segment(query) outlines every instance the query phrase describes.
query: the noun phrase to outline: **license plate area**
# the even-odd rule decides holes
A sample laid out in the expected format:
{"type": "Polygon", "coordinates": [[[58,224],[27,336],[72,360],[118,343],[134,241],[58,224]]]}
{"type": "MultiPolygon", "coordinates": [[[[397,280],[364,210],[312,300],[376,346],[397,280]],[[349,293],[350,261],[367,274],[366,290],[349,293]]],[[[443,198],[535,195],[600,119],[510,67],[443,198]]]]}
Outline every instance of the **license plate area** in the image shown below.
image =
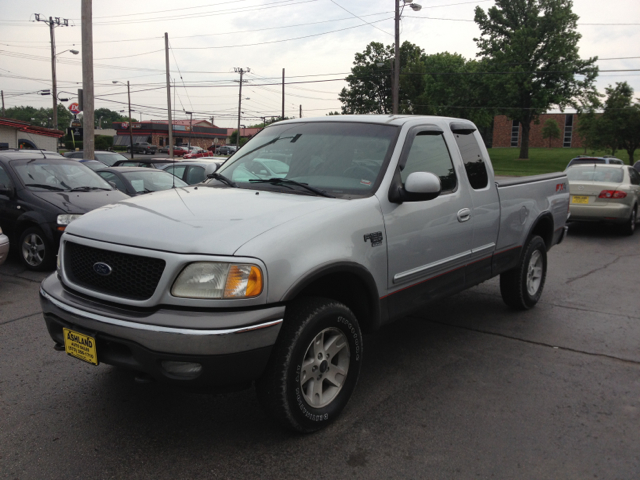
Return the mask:
{"type": "Polygon", "coordinates": [[[98,365],[97,351],[96,346],[96,341],[94,337],[67,328],[63,328],[65,352],[69,355],[91,364],[98,365]]]}
{"type": "Polygon", "coordinates": [[[572,203],[577,204],[588,204],[589,202],[589,197],[587,196],[579,196],[575,195],[573,196],[572,197],[572,203]]]}

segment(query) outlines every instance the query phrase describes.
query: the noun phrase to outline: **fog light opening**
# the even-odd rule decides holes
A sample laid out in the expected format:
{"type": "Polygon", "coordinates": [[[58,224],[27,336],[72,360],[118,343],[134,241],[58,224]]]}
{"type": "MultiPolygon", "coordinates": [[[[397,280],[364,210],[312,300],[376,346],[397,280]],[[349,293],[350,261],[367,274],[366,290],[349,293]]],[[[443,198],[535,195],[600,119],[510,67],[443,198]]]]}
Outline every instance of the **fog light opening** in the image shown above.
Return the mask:
{"type": "Polygon", "coordinates": [[[173,376],[184,378],[194,378],[198,376],[202,371],[202,365],[198,363],[191,362],[169,361],[162,361],[161,366],[166,373],[173,376]]]}

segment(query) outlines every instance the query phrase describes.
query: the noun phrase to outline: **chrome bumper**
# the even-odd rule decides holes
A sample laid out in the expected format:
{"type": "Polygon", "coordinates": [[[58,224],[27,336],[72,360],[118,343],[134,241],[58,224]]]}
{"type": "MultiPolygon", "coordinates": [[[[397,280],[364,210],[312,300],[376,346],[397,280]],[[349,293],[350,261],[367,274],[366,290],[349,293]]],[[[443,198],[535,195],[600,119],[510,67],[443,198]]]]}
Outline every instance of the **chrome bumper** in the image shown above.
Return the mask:
{"type": "Polygon", "coordinates": [[[276,341],[284,317],[284,306],[280,306],[249,310],[220,312],[216,311],[160,309],[147,313],[99,304],[65,290],[56,275],[53,274],[42,282],[40,290],[40,300],[45,318],[50,317],[57,318],[82,330],[104,334],[136,343],[156,352],[160,352],[183,355],[220,355],[244,352],[272,346],[276,341]]]}

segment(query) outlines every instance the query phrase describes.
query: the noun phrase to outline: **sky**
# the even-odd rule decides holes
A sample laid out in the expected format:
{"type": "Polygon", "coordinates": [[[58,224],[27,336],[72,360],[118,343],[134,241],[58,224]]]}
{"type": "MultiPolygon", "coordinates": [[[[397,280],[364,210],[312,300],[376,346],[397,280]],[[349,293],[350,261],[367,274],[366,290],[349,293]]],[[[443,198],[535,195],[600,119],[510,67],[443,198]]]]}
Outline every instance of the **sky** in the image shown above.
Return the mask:
{"type": "MultiPolygon", "coordinates": [[[[338,96],[353,65],[354,56],[373,40],[390,46],[394,41],[393,0],[216,0],[207,3],[203,0],[128,0],[93,1],[93,46],[96,107],[120,111],[127,108],[126,82],[130,81],[133,116],[139,120],[166,119],[167,98],[165,68],[164,33],[169,37],[174,118],[189,119],[185,111],[196,112],[192,118],[211,119],[220,127],[237,126],[240,68],[248,71],[243,77],[241,125],[261,123],[260,117],[280,116],[282,106],[281,87],[282,73],[285,68],[285,116],[302,117],[324,116],[331,111],[341,111],[338,96]]],[[[65,105],[73,103],[78,88],[82,88],[81,1],[58,0],[19,2],[0,0],[0,89],[4,92],[6,108],[22,105],[52,107],[52,97],[37,94],[38,90],[51,89],[51,53],[48,25],[35,21],[34,13],[68,20],[70,26],[55,28],[59,98],[69,98],[65,105]],[[79,55],[73,55],[69,49],[81,50],[79,55]]],[[[640,2],[636,0],[614,0],[608,3],[594,0],[575,0],[573,10],[579,17],[578,30],[582,36],[578,49],[582,58],[598,56],[601,72],[596,85],[601,89],[626,80],[640,96],[640,2]]],[[[423,8],[418,12],[405,8],[401,23],[400,42],[410,41],[431,54],[447,51],[473,59],[478,52],[474,39],[480,32],[473,20],[476,5],[485,10],[494,5],[494,0],[416,0],[423,8]]]]}

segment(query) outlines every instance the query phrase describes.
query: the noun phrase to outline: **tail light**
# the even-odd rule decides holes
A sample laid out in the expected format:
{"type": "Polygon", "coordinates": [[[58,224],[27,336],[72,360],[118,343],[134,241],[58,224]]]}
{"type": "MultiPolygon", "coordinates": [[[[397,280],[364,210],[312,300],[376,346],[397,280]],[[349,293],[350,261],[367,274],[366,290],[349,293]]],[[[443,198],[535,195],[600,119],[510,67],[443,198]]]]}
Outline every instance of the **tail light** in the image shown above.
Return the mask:
{"type": "Polygon", "coordinates": [[[628,195],[625,192],[621,191],[608,190],[604,190],[600,193],[598,198],[615,199],[619,199],[624,198],[628,195]]]}

